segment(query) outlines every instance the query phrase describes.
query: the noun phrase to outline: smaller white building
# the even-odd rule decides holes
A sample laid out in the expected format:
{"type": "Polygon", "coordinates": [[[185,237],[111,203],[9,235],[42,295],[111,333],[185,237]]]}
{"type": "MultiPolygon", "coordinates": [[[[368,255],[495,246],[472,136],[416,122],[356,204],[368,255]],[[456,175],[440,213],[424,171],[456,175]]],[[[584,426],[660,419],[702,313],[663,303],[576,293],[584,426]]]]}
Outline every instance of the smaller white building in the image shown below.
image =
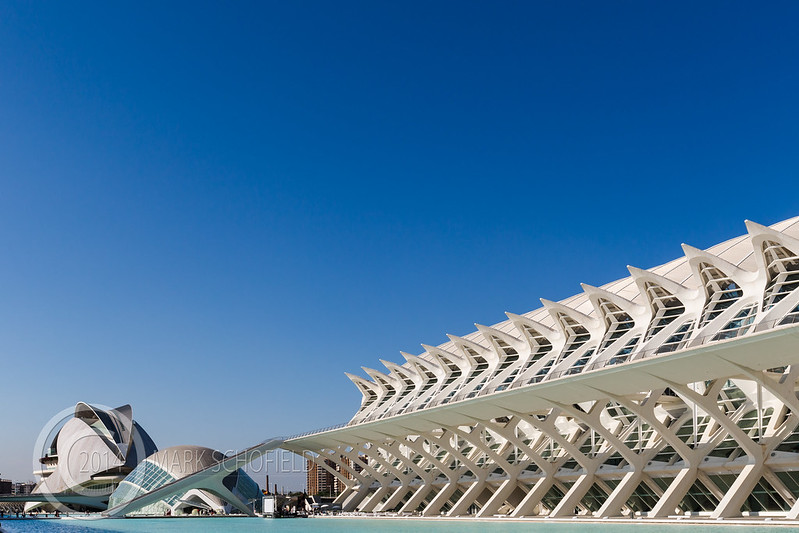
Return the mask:
{"type": "Polygon", "coordinates": [[[195,474],[211,470],[226,459],[225,455],[212,449],[198,446],[177,446],[162,450],[147,458],[121,482],[109,501],[108,508],[125,507],[125,515],[172,515],[198,513],[227,514],[235,510],[247,514],[252,514],[253,503],[263,496],[256,482],[240,469],[226,472],[220,468],[219,474],[211,477],[205,476],[195,485],[182,486],[174,491],[164,490],[161,498],[153,502],[145,500],[137,506],[137,499],[156,490],[195,474]]]}

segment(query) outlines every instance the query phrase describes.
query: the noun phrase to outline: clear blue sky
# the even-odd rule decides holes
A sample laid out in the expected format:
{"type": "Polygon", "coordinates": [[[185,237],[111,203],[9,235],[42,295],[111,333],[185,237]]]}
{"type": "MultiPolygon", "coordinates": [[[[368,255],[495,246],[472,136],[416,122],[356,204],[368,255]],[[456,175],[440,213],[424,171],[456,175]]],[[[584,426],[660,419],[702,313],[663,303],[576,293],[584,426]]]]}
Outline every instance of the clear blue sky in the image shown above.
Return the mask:
{"type": "Polygon", "coordinates": [[[744,232],[744,218],[768,224],[799,214],[799,40],[796,35],[799,4],[788,2],[452,2],[3,3],[0,10],[0,470],[4,477],[29,478],[33,441],[48,417],[80,400],[110,405],[128,404],[159,445],[199,444],[226,449],[347,420],[357,408],[360,395],[342,373],[434,343],[504,319],[503,311],[525,312],[538,306],[538,298],[561,299],[579,291],[579,282],[599,285],[627,275],[625,265],[651,267],[679,256],[681,241],[703,248],[744,232]]]}

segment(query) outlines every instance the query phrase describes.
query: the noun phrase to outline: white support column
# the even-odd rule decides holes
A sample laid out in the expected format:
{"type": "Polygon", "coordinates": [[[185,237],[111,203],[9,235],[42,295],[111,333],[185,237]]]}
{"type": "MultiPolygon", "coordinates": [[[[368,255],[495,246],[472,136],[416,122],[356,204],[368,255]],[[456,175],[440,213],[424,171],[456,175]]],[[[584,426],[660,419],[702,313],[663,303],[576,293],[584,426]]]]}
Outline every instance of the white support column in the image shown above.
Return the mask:
{"type": "MultiPolygon", "coordinates": [[[[504,427],[486,421],[486,425],[518,449],[522,450],[529,459],[514,466],[504,462],[509,478],[503,482],[497,490],[481,509],[477,516],[490,516],[496,513],[505,502],[520,486],[518,479],[519,474],[523,471],[526,464],[533,463],[545,474],[545,479],[551,477],[555,470],[552,463],[546,461],[520,439],[516,436],[515,431],[522,418],[515,417],[504,427]]],[[[525,502],[526,496],[520,501],[525,502]]]]}
{"type": "Polygon", "coordinates": [[[370,485],[364,484],[365,485],[360,485],[341,503],[342,507],[342,510],[348,512],[355,511],[360,503],[367,497],[371,489],[370,485]]]}
{"type": "MultiPolygon", "coordinates": [[[[348,511],[353,510],[355,505],[363,499],[368,491],[371,480],[365,476],[351,469],[335,455],[331,456],[326,449],[321,449],[319,455],[315,456],[308,451],[303,455],[308,459],[313,460],[316,464],[336,477],[347,487],[344,492],[336,498],[335,503],[342,505],[342,510],[348,511]],[[339,470],[332,467],[326,463],[326,459],[339,465],[339,470]],[[349,479],[340,470],[346,470],[347,470],[354,479],[349,479]],[[356,496],[363,494],[356,502],[356,496]],[[357,483],[360,482],[360,486],[356,488],[357,483]]],[[[338,450],[331,450],[335,452],[338,450]]]]}
{"type": "Polygon", "coordinates": [[[600,419],[601,413],[607,405],[607,400],[597,400],[588,413],[573,406],[562,404],[557,405],[560,409],[585,423],[599,435],[632,466],[633,471],[627,474],[608,497],[602,506],[595,514],[601,518],[620,515],[622,507],[643,478],[643,467],[646,463],[645,457],[641,456],[629,448],[612,432],[603,425],[600,419]]]}
{"type": "MultiPolygon", "coordinates": [[[[424,510],[421,516],[435,516],[439,514],[441,509],[458,489],[459,485],[459,477],[451,481],[441,490],[424,510]]],[[[447,451],[452,459],[457,461],[464,465],[465,468],[460,470],[459,475],[464,469],[468,469],[473,473],[478,470],[477,466],[467,457],[462,455],[459,449],[452,446],[449,442],[452,432],[446,428],[442,436],[435,438],[437,446],[447,451]]]]}
{"type": "MultiPolygon", "coordinates": [[[[799,424],[799,400],[796,396],[795,389],[797,380],[799,376],[799,365],[790,365],[781,377],[779,381],[775,381],[764,372],[755,370],[732,362],[743,372],[742,373],[756,382],[790,409],[791,413],[789,417],[780,428],[774,428],[774,434],[764,439],[763,454],[766,458],[799,424]]],[[[785,517],[794,520],[799,518],[799,502],[784,486],[777,476],[765,464],[762,469],[762,474],[782,496],[786,502],[792,503],[791,509],[785,517]]]]}
{"type": "MultiPolygon", "coordinates": [[[[595,457],[590,459],[579,450],[579,444],[572,443],[561,434],[555,426],[554,422],[560,415],[560,410],[556,408],[551,410],[545,420],[540,420],[536,417],[515,412],[517,416],[547,436],[551,441],[557,444],[582,467],[583,473],[569,489],[563,489],[565,494],[559,505],[551,510],[548,516],[553,518],[574,515],[574,509],[581,505],[581,500],[593,483],[595,472],[601,462],[595,457]]],[[[514,511],[514,516],[521,516],[525,513],[531,512],[546,494],[552,485],[558,485],[556,478],[557,468],[568,458],[564,458],[552,465],[552,474],[547,476],[548,482],[537,483],[521,503],[518,512],[514,511]]],[[[579,442],[586,441],[590,433],[585,432],[579,442]]]]}
{"type": "MultiPolygon", "coordinates": [[[[588,457],[580,451],[578,446],[566,439],[556,428],[554,422],[560,414],[560,410],[556,408],[550,411],[545,420],[539,420],[537,417],[513,411],[514,415],[518,417],[547,436],[551,441],[556,443],[582,467],[584,472],[570,488],[565,490],[565,494],[559,505],[550,511],[549,517],[574,516],[574,509],[579,506],[580,502],[593,483],[595,473],[600,463],[599,459],[588,457]],[[570,502],[576,502],[573,506],[570,502]]],[[[556,483],[556,475],[558,463],[552,465],[553,473],[547,476],[549,480],[548,486],[544,483],[538,483],[528,494],[520,505],[521,511],[514,512],[513,516],[523,516],[523,513],[531,512],[546,494],[551,486],[556,483]]],[[[587,431],[581,441],[588,439],[587,431]]]]}
{"type": "Polygon", "coordinates": [[[733,421],[718,408],[717,395],[713,387],[710,391],[713,395],[703,395],[682,384],[670,383],[670,387],[680,396],[697,404],[731,436],[748,456],[748,463],[738,475],[728,491],[724,495],[716,509],[711,514],[711,518],[729,518],[741,515],[740,508],[762,475],[764,461],[763,452],[759,444],[755,442],[733,421]]]}
{"type": "Polygon", "coordinates": [[[391,493],[392,489],[390,486],[381,484],[372,494],[368,496],[366,500],[362,502],[358,509],[361,512],[367,513],[372,512],[377,505],[382,501],[385,496],[391,493]]]}
{"type": "Polygon", "coordinates": [[[381,477],[387,481],[362,505],[361,510],[365,512],[379,511],[383,508],[382,501],[387,495],[394,495],[408,485],[411,477],[401,472],[394,466],[388,453],[376,444],[372,444],[371,450],[374,452],[368,456],[383,469],[381,471],[381,477]],[[400,483],[400,487],[396,488],[392,487],[393,480],[389,479],[391,475],[400,483]],[[382,473],[388,473],[390,476],[383,476],[382,473]],[[381,450],[385,452],[385,457],[381,454],[381,450]]]}
{"type": "Polygon", "coordinates": [[[547,518],[557,518],[571,516],[575,514],[574,510],[579,506],[582,499],[592,486],[595,480],[595,476],[594,472],[587,472],[581,476],[571,487],[558,504],[551,512],[547,518]]]}
{"type": "Polygon", "coordinates": [[[661,518],[674,514],[680,503],[693,485],[697,479],[698,471],[697,466],[690,466],[680,470],[677,475],[649,514],[650,517],[661,518]]]}
{"type": "Polygon", "coordinates": [[[553,485],[554,481],[554,475],[547,475],[537,480],[511,514],[512,518],[529,516],[540,502],[553,485]]]}
{"type": "MultiPolygon", "coordinates": [[[[696,479],[697,467],[700,461],[700,453],[688,446],[677,436],[675,432],[658,419],[654,410],[662,391],[653,391],[645,400],[640,403],[630,399],[604,391],[600,391],[616,402],[625,407],[647,423],[668,445],[672,447],[684,462],[686,466],[681,470],[661,496],[655,506],[648,514],[652,517],[663,517],[673,514],[675,510],[696,479]]],[[[685,414],[673,423],[677,430],[681,427],[688,415],[685,414]]]]}
{"type": "MultiPolygon", "coordinates": [[[[773,434],[767,436],[760,434],[760,442],[764,459],[799,425],[799,399],[797,399],[795,391],[797,379],[799,375],[799,366],[795,365],[789,366],[778,382],[771,378],[765,372],[755,370],[736,363],[730,363],[741,369],[742,373],[754,381],[790,409],[791,414],[781,427],[774,427],[773,434]]],[[[767,465],[763,464],[760,475],[766,478],[772,486],[791,507],[787,517],[794,519],[799,518],[799,502],[767,465]]],[[[761,425],[762,405],[758,405],[758,418],[761,425]]],[[[758,402],[762,402],[762,393],[758,398],[758,402]]]]}
{"type": "Polygon", "coordinates": [[[441,509],[451,497],[458,489],[458,481],[449,481],[427,506],[422,513],[423,517],[437,516],[440,512],[441,509]]]}
{"type": "Polygon", "coordinates": [[[364,463],[357,458],[357,453],[354,460],[346,454],[341,454],[348,458],[349,463],[343,462],[338,463],[340,468],[346,470],[357,482],[352,486],[350,491],[342,494],[334,501],[342,506],[342,510],[347,512],[354,511],[357,507],[368,495],[375,480],[369,473],[370,469],[364,469],[364,463]],[[356,461],[362,467],[359,472],[355,467],[356,461]]]}
{"type": "Polygon", "coordinates": [[[485,480],[485,476],[480,476],[472,483],[462,497],[454,504],[452,508],[447,514],[447,516],[461,516],[467,513],[468,509],[477,499],[482,493],[486,486],[485,480]]]}
{"type": "Polygon", "coordinates": [[[508,477],[500,485],[496,490],[490,489],[494,491],[482,505],[476,516],[479,517],[491,516],[497,513],[499,509],[512,494],[519,488],[517,478],[522,469],[517,465],[511,465],[503,458],[502,462],[496,465],[504,469],[508,477]]]}
{"type": "Polygon", "coordinates": [[[415,511],[424,500],[427,495],[434,489],[432,482],[436,477],[435,472],[439,472],[447,478],[449,484],[457,483],[458,472],[451,470],[444,463],[440,461],[432,454],[426,451],[424,447],[423,441],[427,440],[433,444],[433,439],[420,435],[415,442],[407,438],[405,444],[416,453],[424,457],[429,463],[435,467],[432,474],[428,474],[430,477],[430,482],[425,483],[416,490],[412,496],[403,506],[399,511],[402,513],[415,511]]]}
{"type": "MultiPolygon", "coordinates": [[[[489,471],[484,467],[479,466],[472,462],[473,467],[472,472],[476,477],[476,479],[463,495],[454,505],[447,515],[450,516],[459,516],[465,514],[471,506],[483,494],[483,490],[487,487],[486,481],[489,471]]],[[[505,463],[504,459],[500,457],[492,450],[482,442],[479,433],[484,427],[481,423],[477,423],[469,433],[463,431],[456,427],[448,428],[450,432],[462,438],[471,444],[476,452],[484,453],[490,457],[500,466],[505,463]]]]}
{"type": "Polygon", "coordinates": [[[489,517],[497,513],[499,509],[505,502],[519,487],[518,481],[516,476],[511,477],[511,478],[504,480],[476,515],[478,517],[489,517]]]}
{"type": "Polygon", "coordinates": [[[343,505],[353,494],[357,492],[354,486],[345,486],[344,490],[337,495],[334,500],[332,504],[342,506],[343,511],[343,505]]]}
{"type": "Polygon", "coordinates": [[[389,485],[391,480],[384,476],[382,471],[378,470],[375,465],[381,466],[381,463],[375,459],[374,455],[379,455],[376,449],[370,453],[365,453],[372,448],[366,448],[366,445],[375,446],[371,443],[363,443],[363,448],[354,448],[351,450],[339,450],[339,453],[352,461],[360,461],[359,455],[359,451],[363,451],[367,456],[367,462],[360,462],[363,471],[367,471],[370,477],[380,485],[375,491],[370,494],[370,490],[365,491],[365,495],[359,503],[358,509],[364,512],[370,512],[376,504],[380,502],[386,493],[390,491],[389,485]],[[375,498],[380,493],[379,497],[375,498]]]}
{"type": "Polygon", "coordinates": [[[396,441],[386,446],[386,451],[390,451],[394,456],[400,460],[402,464],[415,473],[415,476],[407,476],[401,481],[401,485],[389,499],[381,506],[376,510],[381,511],[388,511],[394,508],[398,505],[411,489],[410,484],[417,476],[422,482],[422,486],[429,485],[432,480],[431,476],[416,464],[413,460],[414,456],[408,457],[403,454],[399,443],[396,441]]]}
{"type": "Polygon", "coordinates": [[[353,491],[340,502],[343,511],[351,512],[356,510],[359,504],[364,501],[371,491],[372,489],[372,485],[377,481],[373,476],[366,474],[360,478],[360,483],[353,488],[353,491]]]}

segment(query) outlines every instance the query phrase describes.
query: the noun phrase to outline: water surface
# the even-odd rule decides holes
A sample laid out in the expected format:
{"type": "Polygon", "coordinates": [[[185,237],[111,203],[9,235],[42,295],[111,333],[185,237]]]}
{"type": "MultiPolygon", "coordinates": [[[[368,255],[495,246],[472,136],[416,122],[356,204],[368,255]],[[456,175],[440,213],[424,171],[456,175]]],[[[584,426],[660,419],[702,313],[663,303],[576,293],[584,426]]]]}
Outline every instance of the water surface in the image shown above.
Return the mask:
{"type": "Polygon", "coordinates": [[[219,533],[428,533],[661,533],[667,529],[674,533],[769,533],[795,531],[799,529],[783,527],[679,524],[672,525],[634,523],[614,524],[578,523],[497,522],[426,520],[348,519],[328,518],[287,519],[232,518],[217,518],[122,519],[109,519],[96,521],[36,520],[3,521],[3,527],[11,533],[106,533],[126,532],[135,533],[219,533]]]}

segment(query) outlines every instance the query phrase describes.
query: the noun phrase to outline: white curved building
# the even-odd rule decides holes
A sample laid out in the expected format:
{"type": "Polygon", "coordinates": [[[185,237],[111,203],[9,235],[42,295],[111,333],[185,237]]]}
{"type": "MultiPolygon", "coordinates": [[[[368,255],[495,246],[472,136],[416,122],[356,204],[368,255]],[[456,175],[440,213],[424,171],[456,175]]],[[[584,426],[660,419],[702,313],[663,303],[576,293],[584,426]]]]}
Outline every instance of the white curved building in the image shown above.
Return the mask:
{"type": "Polygon", "coordinates": [[[347,425],[289,439],[283,446],[305,455],[333,474],[347,487],[337,500],[344,510],[414,512],[427,516],[446,515],[570,517],[575,515],[663,517],[693,515],[717,518],[758,515],[796,519],[799,515],[799,402],[796,391],[799,364],[799,217],[767,227],[746,221],[747,234],[702,251],[683,244],[684,256],[652,269],[629,268],[630,276],[599,287],[583,285],[583,292],[559,302],[541,299],[542,306],[491,326],[476,325],[476,331],[437,346],[424,345],[421,355],[403,354],[403,363],[383,362],[385,371],[363,368],[368,377],[349,376],[364,396],[359,410],[347,425]]]}
{"type": "Polygon", "coordinates": [[[196,446],[177,446],[162,450],[145,459],[120,484],[109,500],[108,509],[125,508],[124,515],[173,515],[186,514],[196,509],[218,514],[226,514],[235,509],[246,514],[252,514],[253,502],[263,496],[256,482],[239,468],[229,472],[220,471],[221,475],[172,491],[162,490],[177,481],[213,468],[226,459],[225,455],[212,449],[196,446]],[[161,497],[154,502],[144,501],[141,497],[162,488],[161,497]],[[136,501],[141,501],[141,505],[136,505],[136,501]]]}
{"type": "Polygon", "coordinates": [[[102,510],[106,508],[109,497],[121,480],[137,466],[140,461],[157,450],[155,443],[133,418],[131,405],[127,405],[112,409],[102,409],[80,401],[75,408],[74,417],[68,420],[56,434],[40,461],[42,468],[33,474],[41,479],[34,489],[25,508],[26,512],[39,509],[67,511],[72,510],[102,510]]]}

